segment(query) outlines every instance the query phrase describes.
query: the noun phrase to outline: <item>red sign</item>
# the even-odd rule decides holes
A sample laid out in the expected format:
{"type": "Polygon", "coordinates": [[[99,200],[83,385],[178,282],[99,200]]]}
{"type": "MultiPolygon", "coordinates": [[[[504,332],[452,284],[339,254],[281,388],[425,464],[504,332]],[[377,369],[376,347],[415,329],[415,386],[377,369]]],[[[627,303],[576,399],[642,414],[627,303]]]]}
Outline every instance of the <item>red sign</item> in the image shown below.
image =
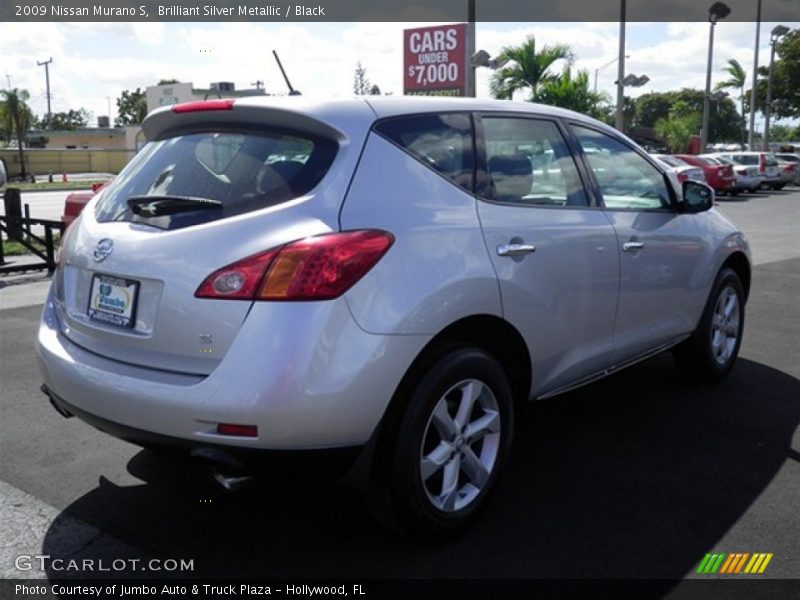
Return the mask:
{"type": "Polygon", "coordinates": [[[466,96],[466,61],[467,27],[466,23],[404,30],[404,94],[411,95],[466,96]]]}

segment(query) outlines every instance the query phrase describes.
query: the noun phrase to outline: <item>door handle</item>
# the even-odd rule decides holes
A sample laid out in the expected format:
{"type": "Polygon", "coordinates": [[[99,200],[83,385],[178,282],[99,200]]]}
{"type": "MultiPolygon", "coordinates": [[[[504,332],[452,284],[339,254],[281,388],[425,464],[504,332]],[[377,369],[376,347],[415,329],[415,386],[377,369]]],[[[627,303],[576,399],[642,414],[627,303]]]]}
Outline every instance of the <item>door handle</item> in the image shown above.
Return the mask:
{"type": "Polygon", "coordinates": [[[519,256],[529,254],[535,252],[536,248],[533,244],[514,243],[510,243],[497,246],[496,251],[499,256],[519,256]]]}
{"type": "Polygon", "coordinates": [[[643,242],[635,241],[630,241],[624,243],[622,248],[624,252],[629,252],[641,249],[645,246],[643,242]]]}

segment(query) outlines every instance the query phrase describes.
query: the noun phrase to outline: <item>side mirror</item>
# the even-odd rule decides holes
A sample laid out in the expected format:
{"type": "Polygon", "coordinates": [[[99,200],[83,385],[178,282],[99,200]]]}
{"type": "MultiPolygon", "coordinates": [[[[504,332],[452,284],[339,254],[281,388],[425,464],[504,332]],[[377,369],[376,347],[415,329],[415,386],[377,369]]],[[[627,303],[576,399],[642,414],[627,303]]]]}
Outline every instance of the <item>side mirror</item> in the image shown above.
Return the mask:
{"type": "Polygon", "coordinates": [[[683,206],[684,212],[697,213],[706,211],[712,208],[714,205],[715,194],[713,188],[704,183],[691,180],[685,180],[682,185],[683,206]]]}

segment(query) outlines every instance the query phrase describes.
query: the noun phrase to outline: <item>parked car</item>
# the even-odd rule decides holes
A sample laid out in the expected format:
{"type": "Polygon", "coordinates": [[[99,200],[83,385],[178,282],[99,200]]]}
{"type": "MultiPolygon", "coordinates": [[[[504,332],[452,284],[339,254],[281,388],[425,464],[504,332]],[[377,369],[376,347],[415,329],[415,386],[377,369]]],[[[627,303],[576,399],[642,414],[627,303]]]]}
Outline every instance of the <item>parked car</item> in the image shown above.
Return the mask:
{"type": "Polygon", "coordinates": [[[688,164],[698,167],[702,169],[705,177],[705,181],[718,193],[738,193],[735,184],[736,177],[731,166],[726,164],[724,165],[700,156],[684,154],[673,155],[688,164]]]}
{"type": "Polygon", "coordinates": [[[457,99],[379,98],[327,101],[293,97],[208,100],[157,109],[142,124],[148,142],[115,180],[93,198],[64,239],[59,264],[43,310],[37,346],[45,393],[62,416],[74,415],[117,437],[150,447],[172,447],[213,465],[218,482],[231,488],[245,476],[283,466],[308,479],[309,457],[361,475],[371,507],[379,518],[413,535],[438,538],[455,534],[478,516],[495,486],[512,444],[515,402],[556,396],[670,348],[684,373],[707,383],[724,377],[734,365],[741,341],[751,276],[749,245],[741,232],[713,207],[713,189],[698,181],[683,181],[614,129],[578,113],[538,104],[457,99]]]}
{"type": "Polygon", "coordinates": [[[800,185],[800,163],[783,158],[776,155],[776,160],[778,161],[781,177],[781,181],[788,185],[800,185]]]}
{"type": "Polygon", "coordinates": [[[677,157],[671,155],[661,154],[652,154],[652,156],[667,168],[672,170],[680,183],[689,180],[704,182],[706,181],[705,175],[702,168],[691,165],[677,157]]]}
{"type": "Polygon", "coordinates": [[[727,152],[719,154],[731,160],[737,164],[742,165],[756,166],[761,174],[764,178],[760,186],[761,189],[771,189],[775,190],[782,189],[787,183],[781,179],[778,163],[773,153],[752,151],[748,152],[743,151],[731,153],[727,152]]]}
{"type": "Polygon", "coordinates": [[[65,229],[70,226],[75,219],[79,216],[85,206],[98,191],[104,187],[108,183],[101,183],[97,182],[91,185],[91,191],[87,191],[83,190],[69,193],[65,199],[64,209],[61,220],[65,227],[65,229]]]}
{"type": "Polygon", "coordinates": [[[741,165],[722,155],[700,155],[709,160],[717,161],[721,164],[726,164],[731,166],[735,175],[734,188],[738,191],[742,191],[755,192],[759,189],[765,178],[759,171],[757,166],[749,165],[741,165]]]}

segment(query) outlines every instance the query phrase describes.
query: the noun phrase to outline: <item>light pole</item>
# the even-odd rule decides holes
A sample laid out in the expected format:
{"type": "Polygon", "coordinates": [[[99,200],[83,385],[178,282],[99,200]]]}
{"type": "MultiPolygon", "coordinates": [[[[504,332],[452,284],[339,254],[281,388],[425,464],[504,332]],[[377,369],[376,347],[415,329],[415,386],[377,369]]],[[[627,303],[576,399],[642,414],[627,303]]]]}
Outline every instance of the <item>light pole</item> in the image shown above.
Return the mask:
{"type": "MultiPolygon", "coordinates": [[[[594,92],[597,92],[598,86],[598,75],[600,71],[618,61],[619,57],[617,56],[610,61],[595,69],[594,76],[594,92]]],[[[630,58],[630,55],[625,55],[624,57],[625,59],[630,58]]]]}
{"type": "Polygon", "coordinates": [[[764,145],[764,150],[769,151],[770,127],[770,121],[772,105],[772,84],[774,68],[775,47],[778,39],[790,31],[788,27],[781,25],[777,25],[772,30],[770,40],[771,47],[768,79],[767,94],[765,110],[764,145]]]}
{"type": "MultiPolygon", "coordinates": [[[[467,59],[471,57],[475,54],[476,48],[476,34],[475,11],[475,0],[468,0],[468,7],[467,31],[466,50],[467,59]]],[[[476,97],[476,65],[467,65],[465,92],[467,97],[476,97]]]]}
{"type": "Polygon", "coordinates": [[[748,149],[752,151],[754,147],[755,119],[756,91],[756,87],[758,76],[757,72],[758,66],[760,35],[761,11],[762,0],[758,0],[757,5],[757,14],[756,29],[754,51],[754,59],[752,75],[751,95],[750,102],[750,114],[748,136],[748,149]]]}
{"type": "Polygon", "coordinates": [[[626,0],[620,0],[620,23],[617,85],[615,126],[618,131],[624,131],[624,87],[622,82],[625,76],[625,30],[626,8],[626,0]]]}
{"type": "Polygon", "coordinates": [[[710,96],[711,76],[713,57],[713,51],[714,31],[717,21],[725,18],[731,11],[727,5],[721,2],[715,2],[709,9],[709,21],[710,25],[708,55],[707,73],[704,97],[700,149],[704,153],[708,140],[709,119],[710,107],[710,96]]]}
{"type": "Polygon", "coordinates": [[[53,61],[52,56],[49,60],[40,62],[36,61],[38,66],[44,66],[46,74],[46,87],[47,109],[47,128],[49,128],[52,116],[51,109],[51,96],[50,89],[49,70],[49,66],[53,61]]]}

